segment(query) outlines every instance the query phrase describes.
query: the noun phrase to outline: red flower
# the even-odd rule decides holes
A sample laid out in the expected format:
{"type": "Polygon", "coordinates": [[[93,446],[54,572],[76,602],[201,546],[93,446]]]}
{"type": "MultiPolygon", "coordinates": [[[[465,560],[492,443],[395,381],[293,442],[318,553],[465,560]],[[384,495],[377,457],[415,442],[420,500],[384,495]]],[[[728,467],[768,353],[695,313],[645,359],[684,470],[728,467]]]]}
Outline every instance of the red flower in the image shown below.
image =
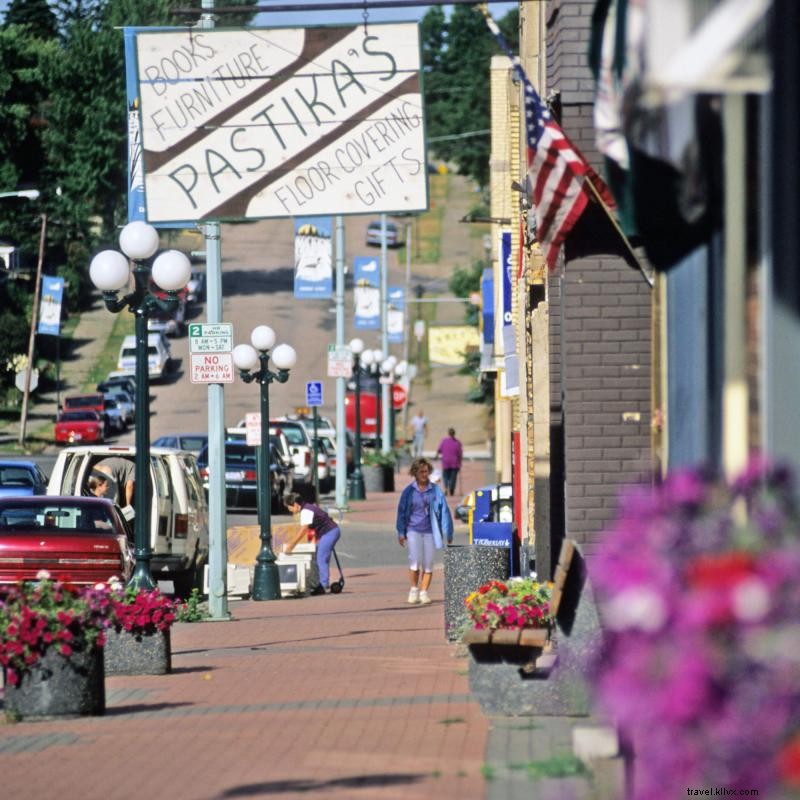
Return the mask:
{"type": "Polygon", "coordinates": [[[780,776],[786,783],[793,787],[800,788],[800,736],[796,736],[784,747],[778,755],[777,763],[780,776]]]}
{"type": "Polygon", "coordinates": [[[719,590],[733,587],[742,580],[752,575],[755,570],[755,558],[751,553],[741,552],[730,552],[697,556],[687,567],[686,575],[689,586],[696,589],[712,589],[719,590]]]}

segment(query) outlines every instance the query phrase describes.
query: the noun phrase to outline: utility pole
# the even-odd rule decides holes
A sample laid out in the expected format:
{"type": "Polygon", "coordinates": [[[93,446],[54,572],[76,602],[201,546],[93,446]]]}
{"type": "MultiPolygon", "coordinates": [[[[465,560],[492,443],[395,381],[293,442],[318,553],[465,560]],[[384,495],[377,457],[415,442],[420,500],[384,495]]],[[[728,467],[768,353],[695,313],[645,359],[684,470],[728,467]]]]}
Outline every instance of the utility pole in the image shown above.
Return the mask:
{"type": "Polygon", "coordinates": [[[47,215],[42,213],[39,249],[33,303],[27,360],[25,371],[19,438],[18,443],[22,447],[25,441],[32,370],[35,346],[35,339],[41,288],[41,281],[46,233],[47,215]]]}

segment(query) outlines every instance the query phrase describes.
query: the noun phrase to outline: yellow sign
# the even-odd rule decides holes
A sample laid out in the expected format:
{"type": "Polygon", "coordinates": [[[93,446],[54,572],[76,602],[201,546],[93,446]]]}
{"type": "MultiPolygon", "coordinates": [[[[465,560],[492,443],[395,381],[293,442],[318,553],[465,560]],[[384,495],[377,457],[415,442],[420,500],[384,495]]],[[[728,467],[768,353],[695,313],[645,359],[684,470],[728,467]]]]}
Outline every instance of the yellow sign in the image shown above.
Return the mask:
{"type": "Polygon", "coordinates": [[[469,350],[478,349],[480,344],[478,327],[469,326],[431,326],[428,331],[429,358],[432,363],[455,366],[463,364],[465,355],[469,350]]]}

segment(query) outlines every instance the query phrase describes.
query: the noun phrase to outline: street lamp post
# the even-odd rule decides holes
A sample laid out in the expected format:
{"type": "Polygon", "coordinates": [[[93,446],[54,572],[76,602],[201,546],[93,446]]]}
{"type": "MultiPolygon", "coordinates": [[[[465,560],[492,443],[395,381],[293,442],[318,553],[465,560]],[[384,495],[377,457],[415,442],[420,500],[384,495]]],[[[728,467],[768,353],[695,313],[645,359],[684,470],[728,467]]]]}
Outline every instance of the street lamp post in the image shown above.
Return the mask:
{"type": "Polygon", "coordinates": [[[353,368],[355,376],[355,435],[354,458],[354,469],[348,481],[348,499],[353,500],[364,500],[366,496],[363,474],[361,468],[361,404],[360,389],[361,355],[364,350],[364,341],[355,337],[350,343],[350,349],[353,355],[353,368]]]}
{"type": "Polygon", "coordinates": [[[380,363],[380,370],[384,380],[389,385],[388,416],[388,430],[384,435],[384,452],[392,452],[395,442],[395,412],[393,406],[392,388],[394,383],[395,370],[398,365],[398,360],[394,355],[390,355],[380,363]]]}
{"type": "Polygon", "coordinates": [[[150,465],[148,330],[147,318],[155,309],[171,312],[178,306],[177,291],[185,286],[191,275],[191,265],[187,255],[175,250],[168,250],[157,256],[150,267],[147,262],[156,253],[159,243],[158,230],[143,221],[136,221],[128,224],[121,231],[119,242],[122,251],[106,250],[96,254],[90,265],[90,277],[95,286],[101,290],[106,307],[113,313],[118,313],[127,308],[135,315],[136,365],[135,478],[134,506],[135,516],[134,528],[135,568],[129,584],[139,589],[152,589],[156,586],[150,571],[151,550],[150,513],[152,490],[149,471],[150,465]],[[134,289],[120,299],[117,293],[129,285],[131,260],[133,264],[134,289]],[[151,293],[149,284],[151,276],[155,284],[168,293],[165,299],[151,293]]]}
{"type": "Polygon", "coordinates": [[[286,343],[275,346],[276,334],[270,327],[261,324],[251,332],[251,344],[240,344],[233,349],[233,361],[245,383],[257,382],[260,386],[261,440],[258,457],[258,475],[257,500],[260,528],[261,547],[257,557],[254,571],[252,599],[259,601],[281,599],[280,580],[275,554],[272,548],[271,515],[271,480],[269,458],[269,385],[274,381],[285,383],[288,379],[290,369],[296,364],[296,351],[286,343]],[[270,356],[278,371],[274,372],[269,369],[270,356]]]}
{"type": "Polygon", "coordinates": [[[382,424],[380,384],[377,381],[378,363],[383,357],[382,351],[378,350],[365,350],[361,357],[362,364],[372,380],[375,384],[376,411],[375,434],[375,442],[374,446],[376,451],[380,449],[382,440],[382,424]]]}

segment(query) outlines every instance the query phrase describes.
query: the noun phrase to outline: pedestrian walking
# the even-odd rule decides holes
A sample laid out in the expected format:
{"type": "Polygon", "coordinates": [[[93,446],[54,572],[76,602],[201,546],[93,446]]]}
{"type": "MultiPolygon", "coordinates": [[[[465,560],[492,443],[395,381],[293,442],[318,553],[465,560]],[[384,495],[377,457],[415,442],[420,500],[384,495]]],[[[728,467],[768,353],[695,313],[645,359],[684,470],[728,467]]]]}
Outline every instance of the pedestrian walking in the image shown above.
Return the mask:
{"type": "Polygon", "coordinates": [[[442,463],[443,480],[445,493],[451,496],[455,494],[457,477],[462,464],[463,454],[463,448],[461,442],[456,438],[454,429],[449,427],[447,437],[444,437],[437,448],[436,457],[441,459],[442,463]]]}
{"type": "Polygon", "coordinates": [[[413,437],[412,454],[414,458],[422,457],[425,434],[426,434],[428,421],[424,414],[422,409],[419,409],[411,421],[411,425],[413,433],[413,437]]]}
{"type": "Polygon", "coordinates": [[[445,497],[441,489],[429,480],[433,469],[432,465],[426,458],[417,458],[412,463],[409,471],[414,480],[402,491],[398,505],[396,527],[399,543],[408,551],[410,589],[408,596],[408,604],[427,604],[431,602],[428,591],[431,584],[435,549],[442,549],[444,537],[450,545],[453,539],[453,522],[445,497]]]}
{"type": "Polygon", "coordinates": [[[294,514],[299,513],[301,527],[295,538],[284,546],[284,553],[291,553],[296,545],[304,539],[316,541],[316,562],[318,567],[320,584],[311,591],[312,595],[324,594],[330,587],[330,562],[334,547],[341,534],[340,528],[323,509],[312,503],[304,502],[298,493],[286,493],[284,497],[284,504],[289,511],[294,514]]]}

